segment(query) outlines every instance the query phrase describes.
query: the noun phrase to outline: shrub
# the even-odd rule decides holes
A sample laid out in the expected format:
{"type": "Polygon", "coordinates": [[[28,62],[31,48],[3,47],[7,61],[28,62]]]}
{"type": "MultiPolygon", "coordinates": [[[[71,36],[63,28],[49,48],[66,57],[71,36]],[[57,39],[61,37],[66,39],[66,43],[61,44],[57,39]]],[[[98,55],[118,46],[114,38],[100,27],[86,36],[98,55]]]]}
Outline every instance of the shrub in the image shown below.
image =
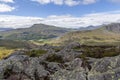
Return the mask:
{"type": "Polygon", "coordinates": [[[61,51],[63,49],[59,48],[54,48],[54,51],[57,52],[61,51]]]}
{"type": "Polygon", "coordinates": [[[55,54],[50,54],[46,59],[46,61],[53,62],[63,63],[63,60],[62,56],[55,54]]]}
{"type": "MultiPolygon", "coordinates": [[[[120,50],[118,48],[111,46],[84,46],[83,48],[82,46],[82,51],[83,53],[80,57],[84,58],[87,57],[97,58],[110,57],[116,56],[120,54],[120,50]]],[[[75,50],[76,50],[76,49],[75,48],[75,50]]]]}
{"type": "Polygon", "coordinates": [[[42,55],[47,53],[47,51],[45,50],[30,50],[32,51],[28,51],[27,54],[28,55],[31,57],[38,57],[42,55]]]}

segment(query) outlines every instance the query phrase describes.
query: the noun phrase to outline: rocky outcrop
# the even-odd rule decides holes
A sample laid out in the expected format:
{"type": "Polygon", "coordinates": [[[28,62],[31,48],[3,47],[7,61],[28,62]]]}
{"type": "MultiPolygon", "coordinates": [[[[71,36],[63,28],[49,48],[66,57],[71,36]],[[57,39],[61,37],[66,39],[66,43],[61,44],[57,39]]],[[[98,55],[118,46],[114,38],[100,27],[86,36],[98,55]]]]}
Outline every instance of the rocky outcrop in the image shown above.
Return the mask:
{"type": "Polygon", "coordinates": [[[120,33],[120,23],[113,23],[105,26],[106,30],[117,33],[120,33]]]}
{"type": "Polygon", "coordinates": [[[98,60],[97,60],[92,64],[92,68],[88,73],[88,80],[119,80],[120,78],[120,56],[116,56],[116,57],[109,58],[109,57],[98,60]]]}
{"type": "Polygon", "coordinates": [[[107,57],[99,59],[92,58],[88,57],[85,59],[78,56],[82,54],[82,53],[78,51],[77,52],[73,50],[75,47],[79,47],[80,49],[81,45],[78,43],[72,43],[68,45],[70,46],[60,47],[55,47],[47,45],[41,46],[35,49],[36,50],[43,49],[47,51],[47,53],[40,56],[35,56],[33,57],[26,54],[28,52],[27,50],[23,50],[17,51],[6,58],[0,61],[0,80],[119,80],[120,78],[120,55],[113,57],[107,57]]]}

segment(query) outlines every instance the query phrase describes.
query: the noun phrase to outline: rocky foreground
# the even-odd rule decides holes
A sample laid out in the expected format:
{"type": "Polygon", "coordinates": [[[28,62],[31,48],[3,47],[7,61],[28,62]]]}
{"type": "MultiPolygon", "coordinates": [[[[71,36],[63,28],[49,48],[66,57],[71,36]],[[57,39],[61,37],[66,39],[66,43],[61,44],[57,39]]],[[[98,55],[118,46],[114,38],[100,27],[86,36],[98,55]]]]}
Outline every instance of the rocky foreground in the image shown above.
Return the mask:
{"type": "Polygon", "coordinates": [[[20,50],[15,52],[6,58],[0,61],[0,80],[120,80],[120,55],[119,55],[112,57],[106,57],[98,59],[94,58],[86,57],[80,57],[80,55],[84,53],[83,52],[82,50],[74,50],[75,47],[77,47],[81,48],[81,45],[78,43],[72,43],[64,47],[55,47],[46,45],[42,46],[39,46],[38,48],[27,50],[20,50]],[[37,54],[40,53],[42,54],[37,54]],[[43,54],[44,53],[46,54],[43,54]]]}

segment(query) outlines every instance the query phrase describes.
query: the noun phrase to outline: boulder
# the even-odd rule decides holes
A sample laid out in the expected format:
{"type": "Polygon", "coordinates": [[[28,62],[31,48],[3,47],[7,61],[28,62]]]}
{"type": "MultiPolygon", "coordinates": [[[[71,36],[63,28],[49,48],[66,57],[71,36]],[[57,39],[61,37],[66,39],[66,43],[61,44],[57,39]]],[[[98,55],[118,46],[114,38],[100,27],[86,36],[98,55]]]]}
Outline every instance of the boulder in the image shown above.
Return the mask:
{"type": "Polygon", "coordinates": [[[72,49],[77,47],[81,47],[80,43],[78,42],[72,42],[65,46],[66,49],[72,49]]]}
{"type": "Polygon", "coordinates": [[[79,69],[71,71],[67,70],[64,70],[64,69],[56,72],[55,74],[51,75],[52,80],[88,80],[86,79],[87,75],[86,77],[86,72],[82,71],[80,67],[79,69]]]}
{"type": "Polygon", "coordinates": [[[53,74],[54,73],[57,71],[61,70],[63,68],[61,64],[59,63],[53,62],[49,62],[47,65],[46,69],[51,73],[53,74]]]}
{"type": "MultiPolygon", "coordinates": [[[[17,51],[6,58],[0,61],[0,80],[119,80],[120,78],[120,55],[113,57],[107,57],[98,59],[94,58],[86,57],[87,58],[82,58],[78,57],[83,53],[79,52],[75,52],[73,48],[79,48],[81,47],[79,43],[74,43],[74,42],[62,48],[60,47],[54,47],[47,45],[41,46],[37,48],[34,49],[37,50],[47,50],[47,53],[40,56],[36,56],[32,57],[26,55],[26,52],[29,50],[21,50],[17,51]]],[[[31,50],[33,50],[32,48],[31,50]]]]}

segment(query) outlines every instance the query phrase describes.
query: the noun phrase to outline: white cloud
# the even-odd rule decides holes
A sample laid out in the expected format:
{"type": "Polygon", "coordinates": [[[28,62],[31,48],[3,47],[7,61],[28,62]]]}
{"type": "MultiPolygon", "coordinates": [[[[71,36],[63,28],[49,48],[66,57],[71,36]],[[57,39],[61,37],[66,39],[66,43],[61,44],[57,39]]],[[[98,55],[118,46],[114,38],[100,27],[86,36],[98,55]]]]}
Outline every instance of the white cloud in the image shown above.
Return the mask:
{"type": "Polygon", "coordinates": [[[33,1],[37,2],[41,4],[46,4],[53,3],[57,5],[64,5],[73,6],[83,4],[83,5],[92,4],[98,1],[96,0],[30,0],[33,1]]]}
{"type": "Polygon", "coordinates": [[[66,15],[58,16],[54,15],[46,17],[48,18],[31,17],[16,16],[10,15],[0,15],[0,27],[6,27],[21,28],[30,27],[32,25],[38,23],[42,23],[50,25],[53,25],[61,27],[72,28],[84,27],[92,25],[94,26],[98,26],[99,25],[112,23],[116,22],[120,22],[120,11],[113,11],[109,12],[99,13],[89,14],[79,17],[74,17],[70,15],[66,15]]]}
{"type": "Polygon", "coordinates": [[[99,0],[83,0],[83,4],[92,4],[97,2],[99,0]]]}
{"type": "Polygon", "coordinates": [[[0,2],[10,3],[14,3],[14,0],[0,0],[0,2]]]}
{"type": "Polygon", "coordinates": [[[62,5],[64,2],[64,0],[52,0],[50,1],[57,5],[62,5]]]}
{"type": "Polygon", "coordinates": [[[7,27],[18,28],[22,28],[29,27],[34,24],[37,23],[39,23],[42,19],[43,18],[31,17],[18,16],[10,15],[0,15],[0,27],[7,27]]]}
{"type": "Polygon", "coordinates": [[[0,12],[10,12],[14,10],[16,8],[11,6],[10,6],[6,4],[0,4],[0,12]]]}
{"type": "Polygon", "coordinates": [[[114,12],[109,12],[99,13],[89,14],[79,17],[74,17],[69,15],[65,16],[51,16],[46,19],[45,19],[44,23],[46,23],[52,25],[60,26],[69,28],[73,28],[84,27],[92,25],[94,26],[98,26],[99,25],[112,23],[116,22],[120,22],[120,11],[112,11],[114,12]]]}
{"type": "Polygon", "coordinates": [[[37,2],[41,4],[46,4],[50,3],[50,0],[30,0],[33,1],[37,2]]]}
{"type": "Polygon", "coordinates": [[[65,0],[65,4],[69,6],[74,6],[80,4],[81,1],[68,0],[65,0]]]}

